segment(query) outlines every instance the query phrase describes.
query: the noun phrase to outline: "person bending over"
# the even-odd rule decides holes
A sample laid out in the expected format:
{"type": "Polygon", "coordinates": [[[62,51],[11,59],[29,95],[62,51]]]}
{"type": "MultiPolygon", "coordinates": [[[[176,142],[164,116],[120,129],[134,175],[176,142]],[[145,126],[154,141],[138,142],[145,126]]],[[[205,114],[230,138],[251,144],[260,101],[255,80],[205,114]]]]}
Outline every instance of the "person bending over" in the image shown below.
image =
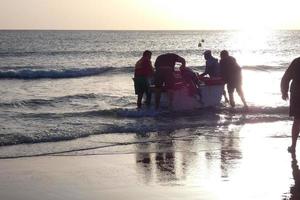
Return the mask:
{"type": "Polygon", "coordinates": [[[185,59],[176,54],[172,53],[166,53],[168,54],[163,54],[157,57],[157,58],[154,65],[156,70],[154,78],[154,81],[156,89],[155,104],[155,108],[158,109],[160,105],[160,101],[162,89],[164,85],[167,91],[168,101],[169,110],[170,109],[172,108],[173,95],[174,83],[174,71],[176,63],[177,62],[181,63],[184,68],[186,64],[186,63],[185,59]]]}

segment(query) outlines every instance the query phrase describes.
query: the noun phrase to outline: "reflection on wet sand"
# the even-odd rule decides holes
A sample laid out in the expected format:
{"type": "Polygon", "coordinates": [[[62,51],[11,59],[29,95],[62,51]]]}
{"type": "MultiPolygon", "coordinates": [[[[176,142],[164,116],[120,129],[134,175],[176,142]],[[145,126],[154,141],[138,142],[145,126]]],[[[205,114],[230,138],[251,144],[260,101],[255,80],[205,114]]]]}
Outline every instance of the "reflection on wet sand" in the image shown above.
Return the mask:
{"type": "MultiPolygon", "coordinates": [[[[233,138],[235,137],[231,136],[225,139],[223,138],[220,138],[221,142],[221,166],[222,178],[224,178],[224,179],[229,177],[230,171],[232,169],[234,169],[235,161],[236,159],[240,159],[242,158],[242,154],[238,148],[239,148],[239,140],[233,138]]],[[[231,135],[234,135],[234,132],[230,132],[231,135]]]]}
{"type": "MultiPolygon", "coordinates": [[[[138,166],[139,171],[143,177],[145,183],[150,183],[150,182],[154,176],[158,182],[168,182],[173,181],[177,179],[175,164],[175,154],[173,148],[173,141],[168,134],[164,133],[158,133],[157,136],[158,142],[152,143],[154,144],[148,143],[143,143],[137,144],[137,150],[136,159],[138,166]],[[151,154],[150,146],[154,146],[157,152],[151,154]]],[[[139,139],[146,139],[150,137],[150,134],[138,134],[137,137],[139,139]]]]}
{"type": "Polygon", "coordinates": [[[157,177],[159,182],[168,182],[173,181],[177,179],[177,173],[175,166],[175,155],[173,146],[175,141],[171,140],[167,140],[169,138],[169,133],[166,134],[162,133],[158,133],[158,137],[165,139],[168,141],[161,143],[163,142],[160,142],[156,143],[156,149],[162,149],[166,148],[168,150],[166,151],[158,151],[155,155],[155,160],[157,172],[157,177]]]}
{"type": "MultiPolygon", "coordinates": [[[[149,184],[151,182],[153,175],[153,169],[151,165],[151,155],[149,152],[148,154],[150,143],[138,143],[137,145],[137,149],[142,149],[146,152],[140,152],[142,153],[137,152],[136,156],[136,160],[140,167],[138,168],[139,174],[143,176],[142,178],[145,184],[149,184]]],[[[143,134],[137,134],[136,136],[138,140],[146,139],[149,138],[149,134],[147,133],[143,134]]]]}
{"type": "Polygon", "coordinates": [[[292,155],[292,160],[291,164],[293,177],[294,181],[294,185],[290,187],[290,197],[288,198],[284,198],[284,200],[288,200],[286,199],[293,200],[299,200],[300,198],[300,170],[298,164],[298,162],[296,158],[296,154],[294,153],[290,155],[292,155]]]}
{"type": "Polygon", "coordinates": [[[226,181],[230,176],[231,170],[235,169],[238,162],[242,157],[242,154],[240,150],[240,141],[236,135],[240,130],[226,130],[227,134],[222,137],[215,137],[211,134],[203,135],[201,133],[196,135],[192,134],[185,137],[178,137],[178,133],[172,132],[164,132],[152,134],[137,134],[136,139],[140,141],[145,141],[150,140],[155,142],[136,143],[136,156],[137,170],[143,182],[146,184],[157,182],[162,184],[166,183],[179,184],[191,183],[197,185],[197,182],[201,182],[201,177],[204,174],[211,179],[217,178],[226,181]]]}

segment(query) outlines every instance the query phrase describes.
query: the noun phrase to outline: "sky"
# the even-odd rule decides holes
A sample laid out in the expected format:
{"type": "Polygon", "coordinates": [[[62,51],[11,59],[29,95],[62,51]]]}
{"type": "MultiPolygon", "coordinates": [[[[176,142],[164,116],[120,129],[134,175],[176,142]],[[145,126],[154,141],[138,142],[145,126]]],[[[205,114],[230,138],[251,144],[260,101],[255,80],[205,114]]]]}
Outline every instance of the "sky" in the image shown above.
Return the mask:
{"type": "Polygon", "coordinates": [[[300,0],[0,0],[0,29],[38,29],[81,30],[205,30],[238,29],[300,29],[300,14],[299,10],[300,4],[300,0]]]}

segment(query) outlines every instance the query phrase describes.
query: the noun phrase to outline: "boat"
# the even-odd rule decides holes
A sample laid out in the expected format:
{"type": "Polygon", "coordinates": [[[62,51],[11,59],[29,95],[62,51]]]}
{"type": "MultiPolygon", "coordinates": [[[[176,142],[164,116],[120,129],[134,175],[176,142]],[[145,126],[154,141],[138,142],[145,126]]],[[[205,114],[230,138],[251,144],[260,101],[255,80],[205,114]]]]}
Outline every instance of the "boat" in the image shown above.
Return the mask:
{"type": "MultiPolygon", "coordinates": [[[[175,86],[173,90],[173,97],[172,110],[177,111],[185,111],[198,109],[210,107],[215,107],[220,105],[224,89],[224,81],[220,78],[211,78],[201,77],[198,73],[197,75],[201,83],[196,87],[191,83],[187,83],[183,78],[180,71],[175,70],[175,86]]],[[[164,108],[168,107],[167,89],[163,87],[162,91],[160,103],[160,107],[164,108]]],[[[151,86],[152,90],[155,91],[155,86],[151,86]]]]}

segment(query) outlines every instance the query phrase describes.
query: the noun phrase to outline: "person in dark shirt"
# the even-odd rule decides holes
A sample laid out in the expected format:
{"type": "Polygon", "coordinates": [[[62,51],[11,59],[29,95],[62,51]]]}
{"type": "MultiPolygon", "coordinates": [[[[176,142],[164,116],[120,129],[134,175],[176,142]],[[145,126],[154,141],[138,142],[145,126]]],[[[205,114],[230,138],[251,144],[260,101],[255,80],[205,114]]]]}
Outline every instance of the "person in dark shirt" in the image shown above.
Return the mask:
{"type": "Polygon", "coordinates": [[[204,57],[206,61],[205,72],[200,75],[201,76],[209,75],[210,78],[219,77],[220,77],[220,66],[218,60],[219,59],[214,58],[212,55],[210,50],[208,50],[204,52],[204,57]]]}
{"type": "MultiPolygon", "coordinates": [[[[217,59],[212,56],[211,50],[206,50],[204,53],[204,57],[206,61],[205,70],[206,71],[199,76],[205,77],[203,76],[209,75],[210,78],[217,78],[221,77],[221,73],[220,64],[217,59]]],[[[224,89],[223,94],[225,101],[225,103],[228,103],[229,101],[226,94],[226,92],[224,89]]]]}
{"type": "Polygon", "coordinates": [[[285,72],[281,80],[281,87],[282,99],[286,101],[289,97],[288,93],[290,80],[291,81],[292,80],[291,86],[290,89],[290,110],[289,114],[294,117],[294,119],[292,127],[292,144],[288,149],[288,151],[292,153],[295,152],[297,140],[299,135],[300,127],[300,57],[295,59],[294,59],[288,68],[285,72]]]}
{"type": "Polygon", "coordinates": [[[175,69],[176,62],[177,62],[181,63],[185,68],[186,61],[185,63],[185,59],[176,54],[172,53],[166,53],[168,54],[163,54],[157,57],[157,58],[154,65],[156,70],[154,80],[156,91],[155,106],[157,110],[159,108],[162,89],[163,85],[167,89],[167,93],[169,100],[169,107],[171,110],[172,106],[173,96],[173,92],[172,90],[174,86],[174,75],[173,73],[175,69]]]}
{"type": "Polygon", "coordinates": [[[229,55],[228,51],[224,50],[220,52],[221,61],[220,59],[221,76],[226,84],[227,84],[227,88],[229,96],[229,101],[231,106],[235,108],[235,103],[233,94],[235,89],[236,90],[242,101],[244,105],[244,108],[248,109],[247,103],[246,103],[244,95],[242,88],[242,73],[241,68],[237,63],[234,57],[230,56],[229,55]]]}
{"type": "Polygon", "coordinates": [[[137,108],[141,108],[143,95],[146,94],[146,102],[147,106],[150,106],[151,100],[150,81],[150,79],[153,75],[154,71],[151,61],[152,52],[147,50],[143,53],[142,59],[138,60],[135,66],[134,76],[134,80],[135,94],[137,94],[138,98],[137,99],[137,108]]]}

